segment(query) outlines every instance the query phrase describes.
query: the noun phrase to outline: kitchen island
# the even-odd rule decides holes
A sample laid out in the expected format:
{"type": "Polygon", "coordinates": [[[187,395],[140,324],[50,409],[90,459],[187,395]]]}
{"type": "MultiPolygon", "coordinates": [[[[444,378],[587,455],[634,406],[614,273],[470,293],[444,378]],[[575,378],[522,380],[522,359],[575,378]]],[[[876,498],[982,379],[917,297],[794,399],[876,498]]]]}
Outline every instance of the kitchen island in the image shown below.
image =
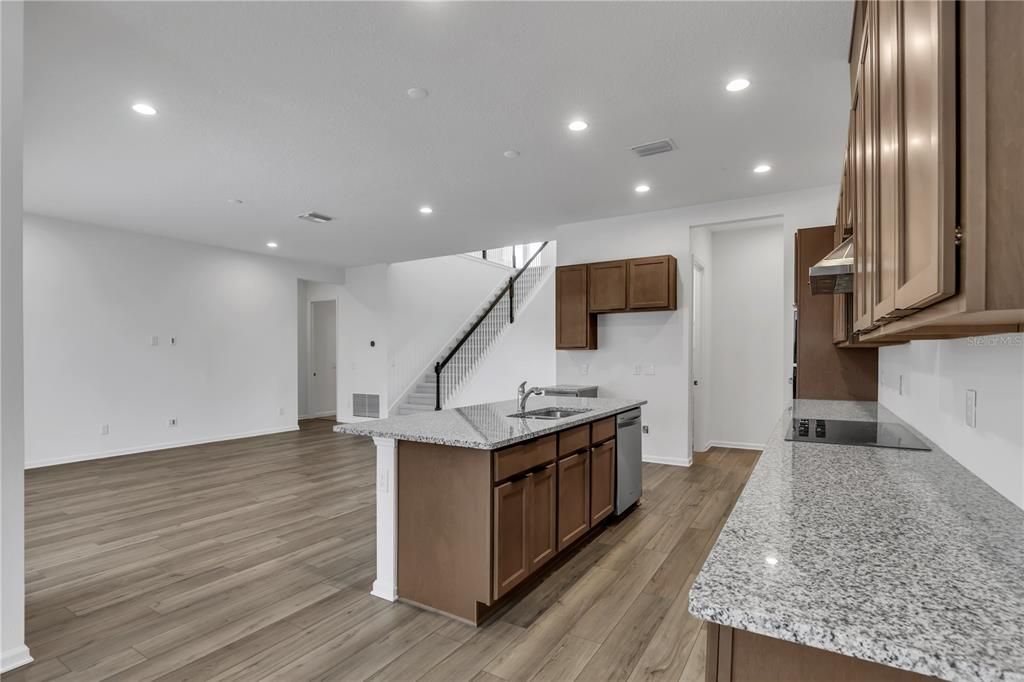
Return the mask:
{"type": "Polygon", "coordinates": [[[555,557],[600,530],[615,511],[617,416],[638,408],[647,401],[598,398],[540,397],[530,399],[528,409],[559,408],[564,412],[548,419],[519,417],[516,401],[497,402],[335,426],[337,432],[374,437],[377,462],[377,574],[371,593],[385,599],[406,601],[476,625],[545,574],[555,557]]]}
{"type": "Polygon", "coordinates": [[[786,430],[794,417],[893,422],[902,421],[874,403],[798,400],[779,422],[691,590],[688,610],[708,623],[708,681],[857,679],[912,680],[934,677],[953,680],[1024,681],[1024,513],[932,443],[927,451],[784,441],[786,430]]]}

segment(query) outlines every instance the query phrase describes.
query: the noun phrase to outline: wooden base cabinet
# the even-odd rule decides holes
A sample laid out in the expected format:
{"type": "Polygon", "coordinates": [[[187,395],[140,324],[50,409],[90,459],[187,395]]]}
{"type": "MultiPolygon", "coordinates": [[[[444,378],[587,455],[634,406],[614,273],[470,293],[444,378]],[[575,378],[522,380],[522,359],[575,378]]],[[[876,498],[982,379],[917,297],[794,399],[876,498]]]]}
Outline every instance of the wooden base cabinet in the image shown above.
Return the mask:
{"type": "Polygon", "coordinates": [[[538,569],[554,556],[558,552],[557,531],[557,465],[552,463],[540,471],[530,474],[527,479],[527,502],[529,509],[527,516],[527,554],[531,573],[538,569]]]}
{"type": "Polygon", "coordinates": [[[607,517],[614,511],[615,503],[615,469],[616,459],[615,440],[614,439],[592,447],[590,458],[590,523],[592,527],[607,517]]]}
{"type": "Polygon", "coordinates": [[[502,596],[522,581],[529,574],[531,564],[528,546],[530,537],[531,508],[529,498],[529,476],[499,485],[494,490],[494,555],[493,566],[495,599],[502,596]]]}
{"type": "Polygon", "coordinates": [[[833,682],[921,682],[935,678],[819,649],[708,622],[707,627],[707,643],[705,665],[705,682],[819,682],[826,680],[833,682]]]}
{"type": "Polygon", "coordinates": [[[583,451],[561,459],[558,463],[558,549],[561,550],[583,536],[591,528],[590,517],[590,451],[583,451]]]}

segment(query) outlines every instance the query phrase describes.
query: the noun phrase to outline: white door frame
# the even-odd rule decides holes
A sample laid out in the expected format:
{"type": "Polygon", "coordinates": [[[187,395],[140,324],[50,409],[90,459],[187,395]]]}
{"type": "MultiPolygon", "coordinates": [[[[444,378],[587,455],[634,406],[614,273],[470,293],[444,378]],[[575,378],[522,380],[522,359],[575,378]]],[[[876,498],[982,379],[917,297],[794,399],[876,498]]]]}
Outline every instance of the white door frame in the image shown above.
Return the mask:
{"type": "MultiPolygon", "coordinates": [[[[691,459],[695,450],[694,446],[695,422],[694,416],[696,396],[694,381],[704,378],[695,376],[694,367],[699,361],[702,376],[707,376],[706,355],[707,322],[706,317],[706,283],[704,279],[706,271],[705,265],[695,255],[691,254],[690,283],[690,332],[689,336],[690,346],[689,380],[688,384],[689,400],[689,427],[688,432],[689,450],[688,454],[691,459]],[[695,284],[697,271],[701,272],[702,284],[700,291],[701,299],[699,307],[700,321],[700,356],[698,360],[694,351],[695,343],[694,329],[695,311],[699,309],[695,304],[696,298],[695,294],[696,290],[695,284]]],[[[705,411],[708,405],[703,404],[705,411]]]]}
{"type": "Polygon", "coordinates": [[[307,378],[306,385],[306,401],[308,418],[315,418],[334,415],[337,420],[338,408],[338,402],[337,389],[338,385],[337,374],[339,341],[338,336],[338,302],[337,297],[325,297],[307,300],[306,361],[307,378]],[[335,378],[335,410],[331,413],[321,413],[313,410],[313,399],[314,385],[312,373],[313,369],[313,312],[315,303],[325,303],[330,302],[334,303],[335,321],[335,360],[334,364],[335,378]]]}

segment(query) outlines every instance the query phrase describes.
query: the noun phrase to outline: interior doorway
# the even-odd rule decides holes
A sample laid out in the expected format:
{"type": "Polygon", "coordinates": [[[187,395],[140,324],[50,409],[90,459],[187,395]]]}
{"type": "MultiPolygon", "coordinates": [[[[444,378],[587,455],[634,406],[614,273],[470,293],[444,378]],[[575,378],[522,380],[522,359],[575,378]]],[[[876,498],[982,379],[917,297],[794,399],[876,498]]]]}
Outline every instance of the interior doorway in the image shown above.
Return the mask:
{"type": "Polygon", "coordinates": [[[335,416],[337,411],[337,300],[316,300],[310,302],[309,314],[310,322],[308,379],[307,410],[310,417],[322,417],[335,416]]]}
{"type": "Polygon", "coordinates": [[[696,256],[692,256],[692,283],[691,326],[692,332],[691,355],[691,384],[689,405],[691,453],[705,451],[707,440],[704,431],[703,412],[706,408],[706,393],[708,389],[705,379],[705,359],[706,337],[705,304],[705,266],[696,256]]]}

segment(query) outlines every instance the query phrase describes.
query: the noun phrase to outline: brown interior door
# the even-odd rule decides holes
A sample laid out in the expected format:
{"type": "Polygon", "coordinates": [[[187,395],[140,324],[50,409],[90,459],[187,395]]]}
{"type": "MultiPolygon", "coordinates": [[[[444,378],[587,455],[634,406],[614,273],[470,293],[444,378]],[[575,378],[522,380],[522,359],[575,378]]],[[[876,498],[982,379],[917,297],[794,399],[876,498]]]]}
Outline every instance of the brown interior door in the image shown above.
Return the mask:
{"type": "Polygon", "coordinates": [[[562,459],[558,463],[558,546],[559,552],[587,532],[590,526],[589,473],[589,452],[585,451],[562,459]]]}
{"type": "Polygon", "coordinates": [[[522,478],[494,487],[494,529],[493,550],[494,598],[499,598],[521,582],[529,573],[529,561],[527,549],[528,497],[527,478],[522,478]]]}
{"type": "Polygon", "coordinates": [[[580,265],[561,266],[556,269],[556,349],[588,349],[596,346],[596,325],[588,310],[588,265],[580,265]]]}
{"type": "Polygon", "coordinates": [[[557,464],[553,463],[543,469],[529,475],[527,479],[528,495],[528,531],[527,542],[529,569],[531,573],[541,566],[557,553],[557,480],[556,476],[557,464]]]}
{"type": "Polygon", "coordinates": [[[898,222],[897,241],[895,307],[905,310],[924,307],[955,293],[956,102],[955,21],[956,3],[932,0],[899,3],[898,43],[902,61],[901,88],[903,157],[902,178],[903,185],[902,220],[898,222]]]}
{"type": "Polygon", "coordinates": [[[627,269],[625,260],[589,264],[589,306],[590,312],[600,312],[623,311],[627,309],[627,269]]]}
{"type": "Polygon", "coordinates": [[[628,269],[628,284],[627,289],[629,310],[675,309],[676,274],[674,265],[675,259],[670,256],[657,256],[655,257],[631,259],[627,261],[628,269]]]}
{"type": "Polygon", "coordinates": [[[595,525],[613,512],[615,501],[615,440],[613,439],[593,448],[591,452],[590,475],[590,526],[595,525]]]}

